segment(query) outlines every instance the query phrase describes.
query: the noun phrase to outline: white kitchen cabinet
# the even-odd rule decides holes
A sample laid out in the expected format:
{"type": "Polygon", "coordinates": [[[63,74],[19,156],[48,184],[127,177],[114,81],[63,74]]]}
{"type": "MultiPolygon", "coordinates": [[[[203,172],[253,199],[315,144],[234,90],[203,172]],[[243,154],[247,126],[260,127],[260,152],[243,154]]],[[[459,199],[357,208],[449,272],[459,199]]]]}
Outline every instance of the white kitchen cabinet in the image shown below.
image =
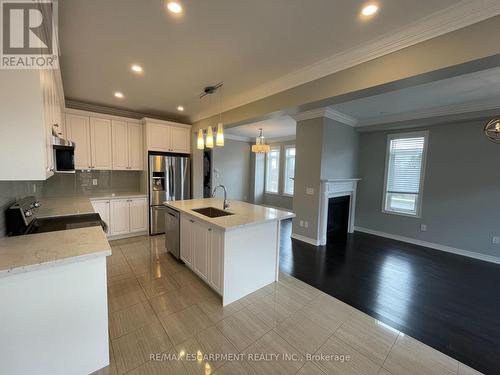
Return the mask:
{"type": "Polygon", "coordinates": [[[128,234],[130,231],[130,207],[129,200],[123,199],[118,199],[110,201],[110,235],[112,236],[128,234]]]}
{"type": "Polygon", "coordinates": [[[111,121],[107,119],[103,119],[95,117],[90,117],[90,137],[92,169],[103,170],[112,170],[112,140],[111,121]]]}
{"type": "Polygon", "coordinates": [[[146,232],[148,227],[147,211],[148,207],[147,202],[147,198],[133,198],[129,199],[114,199],[110,200],[110,215],[108,225],[110,229],[109,234],[111,236],[119,236],[133,233],[146,232]]]}
{"type": "Polygon", "coordinates": [[[0,70],[0,102],[2,106],[0,113],[0,136],[3,141],[0,150],[0,180],[45,180],[54,174],[54,168],[52,142],[52,128],[55,124],[62,128],[61,114],[64,96],[60,82],[59,70],[50,71],[45,69],[33,70],[0,70]]]}
{"type": "Polygon", "coordinates": [[[145,154],[144,150],[143,133],[143,126],[140,124],[128,123],[128,129],[127,127],[128,135],[128,150],[129,170],[144,170],[144,158],[145,154]]]}
{"type": "Polygon", "coordinates": [[[107,230],[105,233],[108,235],[110,232],[110,227],[109,229],[110,221],[110,200],[96,200],[91,202],[95,212],[99,214],[101,218],[108,226],[107,230]]]}
{"type": "Polygon", "coordinates": [[[189,268],[193,271],[218,293],[222,294],[223,290],[223,266],[224,236],[223,232],[204,223],[181,214],[180,225],[180,257],[189,268]]]}
{"type": "Polygon", "coordinates": [[[137,198],[129,200],[129,206],[130,228],[130,233],[143,232],[147,230],[148,224],[147,212],[148,206],[146,198],[137,198]]]}
{"type": "Polygon", "coordinates": [[[83,116],[71,114],[66,114],[66,129],[68,138],[75,143],[74,159],[75,163],[75,169],[91,169],[92,166],[90,140],[90,120],[88,116],[83,116]]]}
{"type": "Polygon", "coordinates": [[[128,123],[124,121],[118,121],[112,120],[112,127],[113,160],[112,166],[114,170],[144,170],[144,161],[143,136],[142,125],[133,123],[128,123]]]}
{"type": "Polygon", "coordinates": [[[185,263],[188,267],[192,269],[193,258],[192,251],[192,231],[191,224],[195,222],[184,215],[181,215],[180,222],[180,257],[185,263]]]}
{"type": "Polygon", "coordinates": [[[190,153],[191,137],[191,126],[172,122],[149,119],[145,119],[146,146],[148,151],[156,151],[182,153],[190,153]]]}

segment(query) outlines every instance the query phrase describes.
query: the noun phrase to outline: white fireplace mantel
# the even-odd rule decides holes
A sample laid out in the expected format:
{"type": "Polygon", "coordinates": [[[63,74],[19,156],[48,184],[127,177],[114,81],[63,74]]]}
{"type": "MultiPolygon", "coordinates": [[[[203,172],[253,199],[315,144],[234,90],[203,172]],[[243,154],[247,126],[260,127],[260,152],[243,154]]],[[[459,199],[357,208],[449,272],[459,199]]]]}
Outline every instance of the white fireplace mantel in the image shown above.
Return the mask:
{"type": "Polygon", "coordinates": [[[350,202],[348,226],[348,232],[353,234],[354,228],[357,183],[361,180],[357,178],[352,179],[327,179],[321,180],[321,191],[319,237],[320,245],[326,245],[327,239],[328,204],[330,198],[345,196],[350,196],[350,202]]]}

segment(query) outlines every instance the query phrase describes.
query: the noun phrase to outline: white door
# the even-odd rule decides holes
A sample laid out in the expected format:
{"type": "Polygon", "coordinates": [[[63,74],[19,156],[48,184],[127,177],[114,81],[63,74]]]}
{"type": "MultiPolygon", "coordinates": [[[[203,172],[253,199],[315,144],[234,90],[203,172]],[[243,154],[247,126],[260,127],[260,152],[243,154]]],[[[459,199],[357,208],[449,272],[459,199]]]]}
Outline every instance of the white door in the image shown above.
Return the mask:
{"type": "Polygon", "coordinates": [[[93,169],[108,170],[112,170],[112,139],[111,120],[92,117],[90,118],[91,134],[91,145],[92,167],[93,169]]]}
{"type": "Polygon", "coordinates": [[[93,207],[95,212],[99,214],[102,220],[107,224],[108,228],[108,229],[105,234],[109,234],[110,228],[110,201],[108,200],[98,200],[94,201],[91,201],[93,207]]]}
{"type": "Polygon", "coordinates": [[[178,152],[183,153],[190,153],[190,129],[186,128],[176,127],[171,127],[171,144],[170,151],[178,152]]]}
{"type": "Polygon", "coordinates": [[[143,128],[141,124],[128,123],[128,156],[129,162],[128,167],[132,170],[144,170],[144,155],[143,128]]]}
{"type": "Polygon", "coordinates": [[[118,121],[112,120],[112,165],[114,170],[124,170],[128,169],[129,165],[128,135],[128,126],[126,122],[122,121],[118,121]]]}
{"type": "Polygon", "coordinates": [[[90,144],[90,132],[89,117],[70,114],[66,114],[66,129],[68,134],[68,138],[75,143],[75,150],[74,154],[75,160],[75,169],[91,169],[90,144]]]}
{"type": "Polygon", "coordinates": [[[110,229],[111,227],[110,234],[113,235],[119,235],[128,234],[130,231],[130,220],[129,222],[130,214],[130,206],[128,200],[124,199],[118,200],[110,200],[110,223],[111,221],[110,229]]]}
{"type": "Polygon", "coordinates": [[[188,219],[183,215],[181,215],[180,222],[180,257],[186,264],[190,268],[192,268],[192,226],[195,221],[188,219]]]}
{"type": "Polygon", "coordinates": [[[215,290],[221,294],[223,293],[223,266],[224,236],[223,232],[215,229],[211,230],[210,240],[209,263],[209,275],[208,282],[215,290]]]}
{"type": "Polygon", "coordinates": [[[208,261],[209,239],[209,227],[201,223],[195,221],[192,225],[193,229],[193,250],[194,258],[193,263],[195,272],[202,278],[206,280],[208,279],[208,261]]]}
{"type": "Polygon", "coordinates": [[[146,198],[138,198],[134,199],[131,199],[129,203],[130,205],[130,232],[140,232],[147,231],[148,227],[147,216],[147,211],[148,207],[146,198]]]}
{"type": "Polygon", "coordinates": [[[164,125],[156,124],[148,124],[148,140],[149,150],[156,151],[170,151],[170,127],[164,125]]]}

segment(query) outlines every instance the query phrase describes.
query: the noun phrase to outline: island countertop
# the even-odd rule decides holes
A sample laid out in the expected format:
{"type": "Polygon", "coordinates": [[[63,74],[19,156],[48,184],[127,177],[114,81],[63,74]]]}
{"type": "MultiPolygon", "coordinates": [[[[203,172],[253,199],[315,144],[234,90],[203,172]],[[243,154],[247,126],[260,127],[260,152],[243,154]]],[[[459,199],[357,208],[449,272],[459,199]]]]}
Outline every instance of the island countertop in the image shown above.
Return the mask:
{"type": "Polygon", "coordinates": [[[209,198],[207,199],[196,199],[164,202],[165,206],[170,207],[180,212],[196,218],[222,230],[227,231],[271,221],[280,221],[289,218],[295,217],[295,214],[291,212],[263,206],[248,203],[239,201],[230,201],[230,207],[224,210],[232,214],[231,215],[213,218],[203,215],[191,210],[206,207],[214,207],[222,210],[223,203],[223,199],[209,198]]]}

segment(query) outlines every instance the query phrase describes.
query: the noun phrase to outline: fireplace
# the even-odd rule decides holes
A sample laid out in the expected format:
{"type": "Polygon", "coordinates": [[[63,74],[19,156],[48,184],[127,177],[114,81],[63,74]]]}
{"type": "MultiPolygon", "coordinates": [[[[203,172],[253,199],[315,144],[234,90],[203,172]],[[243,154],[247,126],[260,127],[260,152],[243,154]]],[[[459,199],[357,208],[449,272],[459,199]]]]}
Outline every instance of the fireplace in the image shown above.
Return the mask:
{"type": "Polygon", "coordinates": [[[347,196],[342,196],[329,198],[328,203],[327,228],[327,241],[339,238],[345,238],[349,230],[349,219],[350,199],[350,195],[345,195],[347,196]]]}
{"type": "Polygon", "coordinates": [[[357,183],[360,179],[330,179],[321,181],[320,221],[319,230],[319,245],[326,245],[329,232],[338,233],[342,231],[346,233],[352,233],[354,230],[354,221],[357,183]]]}

